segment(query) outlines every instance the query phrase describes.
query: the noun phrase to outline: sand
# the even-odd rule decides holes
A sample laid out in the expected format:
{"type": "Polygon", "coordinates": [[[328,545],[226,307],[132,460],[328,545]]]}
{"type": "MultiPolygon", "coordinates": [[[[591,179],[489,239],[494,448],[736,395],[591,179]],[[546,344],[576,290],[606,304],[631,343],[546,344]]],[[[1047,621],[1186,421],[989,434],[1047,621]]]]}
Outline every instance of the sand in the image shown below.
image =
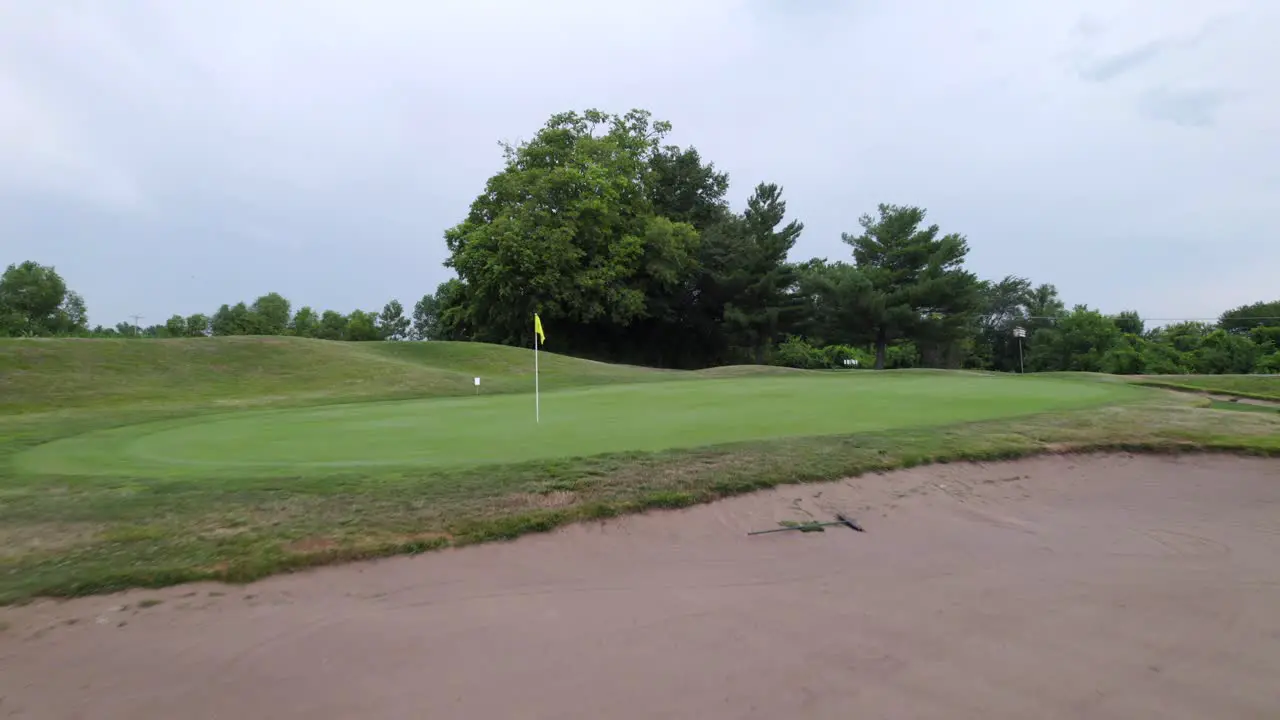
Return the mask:
{"type": "Polygon", "coordinates": [[[205,584],[0,609],[0,718],[196,719],[459,718],[1019,718],[1278,718],[1280,707],[1280,462],[1215,456],[1153,458],[1112,455],[934,467],[822,485],[792,486],[705,506],[577,526],[519,541],[323,569],[238,587],[205,584]],[[868,532],[837,528],[746,537],[746,531],[839,512],[854,514],[868,532]]]}

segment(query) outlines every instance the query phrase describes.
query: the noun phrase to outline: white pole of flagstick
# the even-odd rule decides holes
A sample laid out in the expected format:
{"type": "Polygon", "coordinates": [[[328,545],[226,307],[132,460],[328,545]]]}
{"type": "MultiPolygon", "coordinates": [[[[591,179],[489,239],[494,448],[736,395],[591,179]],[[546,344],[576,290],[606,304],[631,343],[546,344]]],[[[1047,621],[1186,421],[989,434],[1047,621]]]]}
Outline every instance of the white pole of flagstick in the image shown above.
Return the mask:
{"type": "Polygon", "coordinates": [[[539,381],[538,358],[538,349],[539,339],[536,332],[533,336],[535,364],[535,422],[540,424],[540,392],[539,381]]]}

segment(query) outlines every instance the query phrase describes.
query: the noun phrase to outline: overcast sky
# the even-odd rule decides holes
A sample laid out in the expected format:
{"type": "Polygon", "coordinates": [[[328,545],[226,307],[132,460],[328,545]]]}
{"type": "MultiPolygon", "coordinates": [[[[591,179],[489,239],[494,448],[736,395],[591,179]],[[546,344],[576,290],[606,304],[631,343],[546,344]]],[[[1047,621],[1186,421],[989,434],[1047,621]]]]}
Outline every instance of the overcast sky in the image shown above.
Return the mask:
{"type": "Polygon", "coordinates": [[[730,174],[736,208],[760,180],[783,184],[790,212],[807,226],[793,257],[848,258],[839,236],[879,202],[921,205],[941,227],[970,237],[970,266],[984,278],[1016,274],[1057,285],[1068,304],[1085,303],[1111,313],[1131,307],[1150,317],[1208,317],[1242,303],[1277,299],[1280,246],[1273,224],[1280,191],[1280,3],[1275,0],[647,0],[641,4],[586,0],[0,0],[0,265],[30,259],[55,266],[87,300],[92,322],[110,325],[138,312],[150,323],[275,291],[317,308],[376,309],[393,297],[410,305],[447,277],[442,231],[460,220],[487,177],[502,167],[498,141],[528,138],[555,111],[591,108],[620,112],[639,106],[674,124],[673,141],[696,148],[730,174]]]}

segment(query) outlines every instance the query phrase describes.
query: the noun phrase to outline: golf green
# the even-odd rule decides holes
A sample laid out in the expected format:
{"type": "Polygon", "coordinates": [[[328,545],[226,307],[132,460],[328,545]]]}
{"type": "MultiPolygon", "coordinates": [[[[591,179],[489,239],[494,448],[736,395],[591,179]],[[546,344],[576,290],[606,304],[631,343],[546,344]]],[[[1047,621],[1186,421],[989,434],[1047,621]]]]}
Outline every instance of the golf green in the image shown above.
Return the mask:
{"type": "Polygon", "coordinates": [[[14,459],[24,471],[46,474],[160,477],[232,473],[267,474],[350,470],[373,466],[450,467],[634,451],[644,452],[782,437],[843,434],[909,427],[933,426],[1100,405],[1140,396],[1143,391],[1119,384],[1048,378],[942,373],[879,374],[854,372],[618,385],[543,394],[540,423],[535,423],[533,395],[501,395],[339,405],[286,410],[237,412],[121,427],[58,440],[30,449],[14,459]]]}

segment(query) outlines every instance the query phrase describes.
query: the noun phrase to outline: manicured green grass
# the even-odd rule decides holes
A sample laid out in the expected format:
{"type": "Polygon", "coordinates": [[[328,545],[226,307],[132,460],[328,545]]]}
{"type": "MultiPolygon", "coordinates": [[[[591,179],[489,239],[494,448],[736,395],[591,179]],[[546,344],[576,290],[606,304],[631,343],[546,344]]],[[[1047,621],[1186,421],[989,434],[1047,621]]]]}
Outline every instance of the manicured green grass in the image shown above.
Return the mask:
{"type": "Polygon", "coordinates": [[[816,481],[934,461],[1005,458],[1036,453],[1112,449],[1164,451],[1211,450],[1280,454],[1280,413],[1218,411],[1201,399],[1093,376],[1017,377],[945,372],[815,373],[746,367],[687,374],[610,366],[543,354],[544,422],[533,425],[530,386],[529,351],[465,344],[348,344],[273,338],[236,338],[181,341],[0,341],[0,604],[43,595],[74,595],[203,579],[243,581],[311,565],[513,537],[570,522],[656,508],[677,507],[786,482],[816,481]],[[479,374],[486,395],[475,399],[471,377],[479,374]]]}
{"type": "Polygon", "coordinates": [[[15,457],[16,469],[29,473],[98,475],[109,474],[155,477],[273,471],[317,473],[380,467],[457,467],[628,452],[649,452],[774,438],[872,432],[894,428],[932,426],[1083,407],[1134,399],[1141,392],[1122,384],[1086,383],[1028,377],[922,373],[894,375],[842,373],[621,385],[544,393],[542,421],[535,424],[533,398],[528,395],[500,395],[237,413],[116,428],[41,445],[15,457]]]}
{"type": "Polygon", "coordinates": [[[1139,384],[1195,392],[1204,392],[1222,394],[1259,399],[1280,401],[1280,375],[1167,375],[1165,376],[1144,376],[1135,380],[1139,384]]]}

